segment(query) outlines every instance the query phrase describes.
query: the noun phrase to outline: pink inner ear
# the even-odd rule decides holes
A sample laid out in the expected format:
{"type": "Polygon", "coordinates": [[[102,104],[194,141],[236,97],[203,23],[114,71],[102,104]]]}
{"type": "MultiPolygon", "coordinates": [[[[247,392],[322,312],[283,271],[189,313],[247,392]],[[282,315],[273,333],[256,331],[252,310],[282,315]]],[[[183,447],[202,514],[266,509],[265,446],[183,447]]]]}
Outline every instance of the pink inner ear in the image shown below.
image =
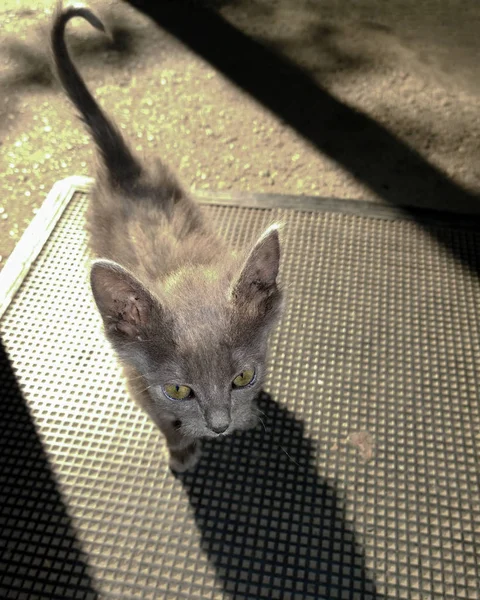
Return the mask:
{"type": "Polygon", "coordinates": [[[256,267],[256,271],[255,275],[263,281],[268,284],[272,284],[275,280],[277,275],[277,271],[276,267],[277,261],[276,257],[267,249],[261,253],[255,266],[256,267]]]}
{"type": "Polygon", "coordinates": [[[93,269],[91,278],[92,288],[97,305],[109,329],[114,329],[131,337],[139,335],[141,329],[148,321],[152,299],[140,282],[124,269],[117,264],[104,262],[95,264],[93,269]]]}
{"type": "Polygon", "coordinates": [[[123,302],[123,307],[120,311],[121,316],[116,325],[117,330],[122,332],[130,336],[134,336],[139,334],[139,328],[146,323],[147,317],[147,310],[140,299],[134,294],[129,294],[124,301],[120,300],[120,307],[123,302]]]}
{"type": "Polygon", "coordinates": [[[125,334],[130,337],[135,337],[139,335],[138,329],[126,321],[119,321],[114,326],[116,331],[121,332],[125,334]]]}
{"type": "Polygon", "coordinates": [[[271,229],[266,232],[257,243],[251,252],[244,266],[238,282],[239,289],[243,287],[248,288],[252,283],[268,288],[275,284],[278,273],[280,254],[280,249],[277,229],[271,229]]]}
{"type": "Polygon", "coordinates": [[[147,292],[142,290],[132,291],[131,286],[125,289],[125,281],[114,291],[112,289],[113,311],[113,319],[116,330],[122,332],[131,337],[139,335],[142,329],[148,322],[151,304],[147,296],[147,292]]]}

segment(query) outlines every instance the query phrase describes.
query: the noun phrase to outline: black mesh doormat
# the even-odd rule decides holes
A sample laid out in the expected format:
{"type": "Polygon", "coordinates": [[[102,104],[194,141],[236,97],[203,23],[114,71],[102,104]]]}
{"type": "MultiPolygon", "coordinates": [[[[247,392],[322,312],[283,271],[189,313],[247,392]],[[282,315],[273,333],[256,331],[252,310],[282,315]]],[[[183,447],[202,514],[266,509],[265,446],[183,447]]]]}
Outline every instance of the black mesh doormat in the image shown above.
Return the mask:
{"type": "Polygon", "coordinates": [[[268,396],[259,400],[265,426],[206,446],[197,472],[176,477],[167,469],[164,442],[149,419],[128,399],[120,371],[103,336],[87,283],[88,258],[83,224],[88,192],[76,192],[0,321],[4,348],[1,358],[0,459],[0,598],[31,599],[39,598],[250,599],[479,599],[480,503],[478,446],[480,431],[479,373],[480,235],[471,227],[437,223],[427,227],[384,210],[380,216],[360,203],[268,198],[252,199],[245,205],[205,204],[208,217],[234,245],[253,239],[272,218],[284,220],[282,277],[288,296],[288,311],[272,338],[268,396]]]}

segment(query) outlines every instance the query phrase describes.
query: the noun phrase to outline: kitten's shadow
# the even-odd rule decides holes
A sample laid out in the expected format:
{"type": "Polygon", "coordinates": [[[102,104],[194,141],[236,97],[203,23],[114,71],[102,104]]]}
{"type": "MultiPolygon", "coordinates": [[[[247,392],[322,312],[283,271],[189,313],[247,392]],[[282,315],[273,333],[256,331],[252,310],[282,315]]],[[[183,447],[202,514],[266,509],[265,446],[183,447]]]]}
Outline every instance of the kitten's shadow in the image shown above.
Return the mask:
{"type": "Polygon", "coordinates": [[[363,554],[355,539],[353,529],[345,520],[343,506],[334,487],[316,474],[313,442],[304,435],[304,425],[290,413],[263,394],[258,406],[265,414],[266,431],[262,428],[233,436],[219,442],[207,442],[196,473],[177,475],[186,489],[202,539],[202,547],[214,565],[227,595],[234,598],[382,598],[376,593],[374,582],[366,576],[363,554]]]}

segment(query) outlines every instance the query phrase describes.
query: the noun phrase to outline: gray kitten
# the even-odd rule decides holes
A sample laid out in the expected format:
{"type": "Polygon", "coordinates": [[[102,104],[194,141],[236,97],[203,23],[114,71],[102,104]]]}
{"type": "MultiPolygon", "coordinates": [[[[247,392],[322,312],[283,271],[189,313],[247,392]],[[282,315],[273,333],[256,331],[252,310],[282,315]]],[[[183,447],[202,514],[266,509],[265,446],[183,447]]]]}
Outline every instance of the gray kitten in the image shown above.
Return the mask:
{"type": "Polygon", "coordinates": [[[54,59],[59,78],[68,96],[79,111],[97,146],[102,160],[87,217],[91,249],[100,259],[94,261],[91,271],[91,285],[94,297],[104,323],[106,335],[123,363],[132,394],[165,435],[170,453],[170,465],[174,470],[183,471],[195,465],[199,457],[199,439],[216,437],[252,427],[257,421],[254,399],[259,392],[264,378],[268,335],[281,312],[282,296],[276,281],[279,267],[280,249],[277,226],[269,227],[243,258],[237,258],[209,228],[199,208],[182,188],[167,167],[159,160],[151,165],[143,165],[129,149],[118,130],[96,103],[70,59],[64,39],[65,24],[73,17],[82,17],[98,30],[105,31],[102,22],[86,7],[73,7],[57,11],[51,34],[54,59]]]}

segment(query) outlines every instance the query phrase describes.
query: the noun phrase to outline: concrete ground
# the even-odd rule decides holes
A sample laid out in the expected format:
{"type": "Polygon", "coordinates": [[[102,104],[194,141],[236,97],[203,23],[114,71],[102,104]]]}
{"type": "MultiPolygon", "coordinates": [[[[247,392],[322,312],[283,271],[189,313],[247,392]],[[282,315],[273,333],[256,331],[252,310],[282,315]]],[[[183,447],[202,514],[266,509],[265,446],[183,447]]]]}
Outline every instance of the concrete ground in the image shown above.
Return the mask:
{"type": "MultiPolygon", "coordinates": [[[[415,203],[436,208],[469,211],[476,208],[480,189],[480,5],[477,0],[341,0],[209,0],[136,2],[152,17],[122,1],[94,0],[90,3],[112,29],[113,43],[83,22],[70,23],[68,38],[71,50],[88,85],[140,154],[159,153],[178,173],[186,186],[194,189],[284,193],[369,199],[397,205],[415,203]]],[[[0,90],[0,268],[55,181],[74,174],[94,175],[93,144],[50,74],[48,54],[48,28],[54,1],[3,0],[1,9],[0,90]]]]}

